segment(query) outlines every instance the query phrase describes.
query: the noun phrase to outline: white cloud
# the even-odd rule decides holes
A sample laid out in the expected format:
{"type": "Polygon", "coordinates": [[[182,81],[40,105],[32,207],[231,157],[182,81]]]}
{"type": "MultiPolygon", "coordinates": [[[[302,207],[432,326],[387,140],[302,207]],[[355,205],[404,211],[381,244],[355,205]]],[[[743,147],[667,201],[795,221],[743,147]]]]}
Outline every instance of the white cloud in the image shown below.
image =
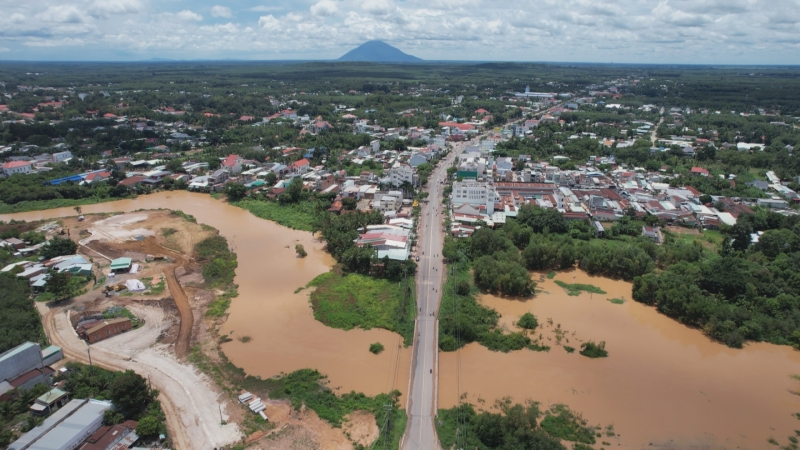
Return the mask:
{"type": "Polygon", "coordinates": [[[8,18],[11,23],[17,24],[21,24],[25,22],[25,16],[19,13],[12,13],[8,18]]]}
{"type": "Polygon", "coordinates": [[[94,1],[89,8],[93,15],[103,17],[113,14],[134,14],[142,12],[144,9],[144,5],[138,0],[94,0],[94,1]]]}
{"type": "Polygon", "coordinates": [[[297,22],[301,21],[303,19],[303,15],[302,14],[294,13],[290,13],[286,14],[285,18],[290,21],[297,22]]]}
{"type": "Polygon", "coordinates": [[[258,23],[259,28],[269,31],[275,31],[279,29],[281,24],[279,20],[270,14],[270,15],[260,17],[258,23]]]}
{"type": "Polygon", "coordinates": [[[0,53],[9,52],[10,50],[9,48],[5,47],[0,47],[0,53]]]}
{"type": "Polygon", "coordinates": [[[221,17],[228,18],[232,17],[232,12],[230,8],[224,6],[216,5],[211,8],[211,17],[221,17]]]}
{"type": "Polygon", "coordinates": [[[311,6],[310,11],[315,16],[321,16],[325,17],[334,15],[338,12],[338,8],[335,2],[331,0],[320,0],[319,2],[311,6]]]}
{"type": "Polygon", "coordinates": [[[365,0],[362,4],[362,9],[368,13],[373,15],[380,16],[384,16],[389,14],[395,8],[391,1],[387,0],[365,0]]]}
{"type": "Polygon", "coordinates": [[[248,9],[251,11],[260,12],[270,12],[283,10],[284,8],[280,6],[275,6],[260,5],[248,9]]]}
{"type": "Polygon", "coordinates": [[[70,5],[60,5],[58,6],[51,6],[39,15],[40,19],[48,22],[68,24],[74,24],[86,22],[86,17],[76,6],[70,5]]]}
{"type": "Polygon", "coordinates": [[[201,15],[189,10],[184,10],[177,13],[176,16],[178,19],[186,21],[202,21],[202,17],[201,15]]]}

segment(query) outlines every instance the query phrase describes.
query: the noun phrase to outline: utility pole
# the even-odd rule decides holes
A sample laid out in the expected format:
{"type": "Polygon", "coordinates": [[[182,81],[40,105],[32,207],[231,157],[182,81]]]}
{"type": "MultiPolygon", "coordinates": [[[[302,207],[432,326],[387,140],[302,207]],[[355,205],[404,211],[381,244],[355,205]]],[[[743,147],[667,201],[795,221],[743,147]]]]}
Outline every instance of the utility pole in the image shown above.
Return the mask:
{"type": "Polygon", "coordinates": [[[90,348],[91,348],[88,342],[87,343],[87,351],[89,360],[89,364],[91,368],[92,367],[92,363],[91,356],[90,348]]]}

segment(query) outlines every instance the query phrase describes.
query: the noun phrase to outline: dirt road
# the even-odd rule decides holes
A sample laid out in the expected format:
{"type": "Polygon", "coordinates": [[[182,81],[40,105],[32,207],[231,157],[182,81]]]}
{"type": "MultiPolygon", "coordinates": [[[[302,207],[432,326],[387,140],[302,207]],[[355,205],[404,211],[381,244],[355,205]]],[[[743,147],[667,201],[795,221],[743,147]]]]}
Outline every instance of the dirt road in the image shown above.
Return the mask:
{"type": "MultiPolygon", "coordinates": [[[[228,421],[227,409],[233,407],[225,396],[220,394],[211,381],[194,367],[180,362],[174,357],[166,346],[157,344],[156,340],[161,333],[167,330],[172,323],[160,307],[129,304],[128,309],[146,321],[143,327],[98,343],[91,346],[91,359],[93,364],[112,370],[122,370],[131,369],[148,379],[160,392],[159,398],[166,414],[168,432],[175,448],[179,450],[211,449],[236,442],[240,439],[241,433],[236,424],[230,423],[222,426],[220,419],[228,421]]],[[[36,304],[42,316],[46,332],[52,343],[61,347],[66,357],[86,363],[90,362],[86,343],[76,335],[69,322],[67,308],[62,307],[50,308],[42,304],[36,304]]]]}
{"type": "Polygon", "coordinates": [[[180,314],[180,324],[178,338],[175,347],[175,352],[178,358],[184,358],[188,352],[194,321],[192,310],[185,292],[175,276],[175,266],[164,269],[164,273],[169,291],[175,302],[180,314]]]}

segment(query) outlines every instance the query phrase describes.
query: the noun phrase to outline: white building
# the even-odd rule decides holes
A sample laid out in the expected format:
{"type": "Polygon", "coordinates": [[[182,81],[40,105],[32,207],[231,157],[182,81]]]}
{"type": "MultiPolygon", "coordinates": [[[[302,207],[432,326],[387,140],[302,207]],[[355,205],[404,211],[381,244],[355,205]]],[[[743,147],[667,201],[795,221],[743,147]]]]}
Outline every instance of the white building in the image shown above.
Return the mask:
{"type": "Polygon", "coordinates": [[[390,182],[392,185],[397,187],[402,186],[404,182],[408,182],[409,184],[413,184],[414,171],[410,165],[398,162],[389,170],[390,182]]]}
{"type": "Polygon", "coordinates": [[[11,161],[3,164],[2,169],[5,174],[9,176],[19,173],[26,174],[31,172],[31,168],[32,164],[30,161],[11,161]]]}
{"type": "Polygon", "coordinates": [[[496,199],[496,193],[493,185],[486,183],[469,180],[467,181],[453,183],[452,198],[452,203],[455,208],[458,205],[467,204],[480,207],[485,206],[485,214],[490,215],[494,214],[494,206],[496,199]]]}

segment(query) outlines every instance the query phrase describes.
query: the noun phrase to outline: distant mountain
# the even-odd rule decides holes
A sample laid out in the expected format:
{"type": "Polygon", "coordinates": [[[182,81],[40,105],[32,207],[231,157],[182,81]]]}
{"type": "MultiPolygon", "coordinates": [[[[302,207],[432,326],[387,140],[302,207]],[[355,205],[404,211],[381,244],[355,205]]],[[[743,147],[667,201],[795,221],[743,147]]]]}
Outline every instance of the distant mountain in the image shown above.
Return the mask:
{"type": "Polygon", "coordinates": [[[338,61],[352,61],[375,62],[415,62],[422,61],[422,59],[409,55],[382,41],[377,40],[369,41],[350,51],[340,58],[338,61]]]}

